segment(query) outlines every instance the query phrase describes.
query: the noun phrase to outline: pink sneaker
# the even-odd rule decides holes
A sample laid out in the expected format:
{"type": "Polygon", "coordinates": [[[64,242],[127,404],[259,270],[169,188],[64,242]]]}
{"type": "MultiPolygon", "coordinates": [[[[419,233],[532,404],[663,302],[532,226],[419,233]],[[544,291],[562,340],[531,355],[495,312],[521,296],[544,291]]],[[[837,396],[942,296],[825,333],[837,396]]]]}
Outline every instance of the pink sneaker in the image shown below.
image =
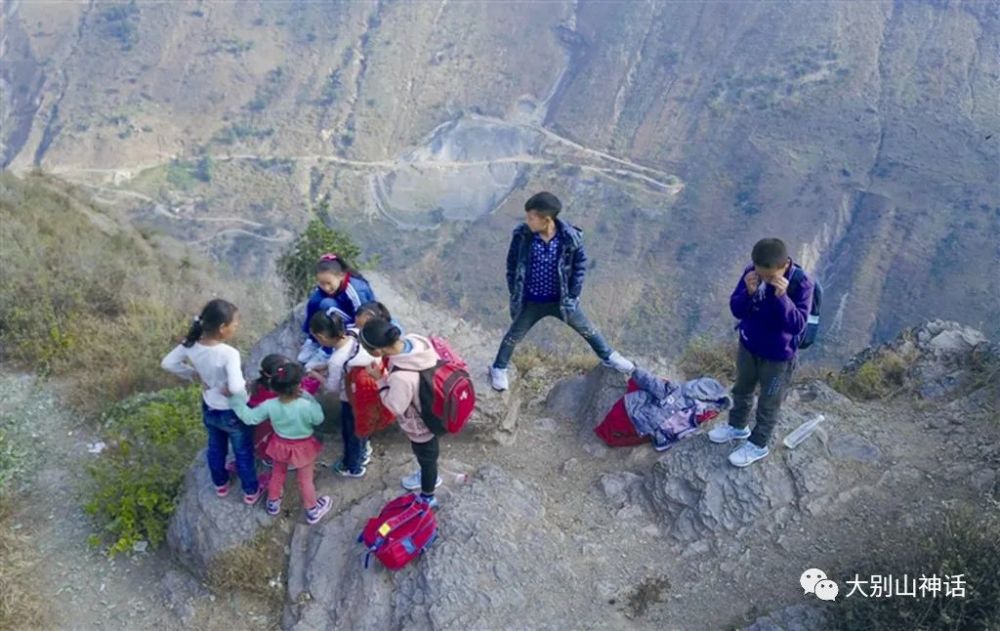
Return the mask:
{"type": "Polygon", "coordinates": [[[249,506],[253,506],[257,504],[263,495],[263,487],[259,485],[257,492],[249,495],[244,493],[243,502],[249,506]]]}
{"type": "Polygon", "coordinates": [[[221,486],[215,486],[215,490],[217,497],[222,498],[226,497],[229,492],[229,484],[221,486]]]}
{"type": "Polygon", "coordinates": [[[323,496],[317,499],[317,502],[315,506],[306,510],[306,522],[311,525],[318,523],[325,514],[329,512],[332,507],[332,499],[328,496],[323,496]]]}

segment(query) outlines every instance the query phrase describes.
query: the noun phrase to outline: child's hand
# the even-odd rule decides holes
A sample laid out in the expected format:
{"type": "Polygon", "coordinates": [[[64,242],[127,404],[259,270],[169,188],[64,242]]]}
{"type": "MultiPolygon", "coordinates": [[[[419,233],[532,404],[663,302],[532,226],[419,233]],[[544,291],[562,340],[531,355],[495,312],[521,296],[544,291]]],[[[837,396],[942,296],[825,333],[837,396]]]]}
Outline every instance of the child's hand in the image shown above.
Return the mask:
{"type": "Polygon", "coordinates": [[[768,282],[775,288],[775,295],[779,297],[784,296],[787,292],[789,284],[787,279],[782,276],[778,276],[768,282]]]}
{"type": "Polygon", "coordinates": [[[744,276],[744,280],[748,293],[752,295],[756,293],[759,287],[760,282],[760,278],[755,270],[751,270],[744,276]]]}
{"type": "Polygon", "coordinates": [[[380,361],[375,361],[366,367],[366,371],[373,379],[380,380],[383,376],[382,369],[382,365],[380,361]]]}
{"type": "Polygon", "coordinates": [[[325,377],[323,374],[316,370],[310,370],[306,375],[306,377],[310,377],[318,381],[324,381],[325,377]]]}

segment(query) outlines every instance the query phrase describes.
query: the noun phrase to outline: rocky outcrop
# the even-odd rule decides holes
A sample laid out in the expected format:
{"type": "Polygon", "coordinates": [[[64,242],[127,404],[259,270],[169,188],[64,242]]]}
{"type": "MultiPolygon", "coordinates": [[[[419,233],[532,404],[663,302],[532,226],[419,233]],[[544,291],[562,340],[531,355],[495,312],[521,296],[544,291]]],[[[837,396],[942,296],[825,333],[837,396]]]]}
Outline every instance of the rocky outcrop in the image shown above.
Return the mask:
{"type": "MultiPolygon", "coordinates": [[[[777,529],[797,510],[820,512],[837,502],[856,481],[851,464],[876,464],[882,455],[880,449],[866,437],[844,429],[830,435],[824,430],[793,451],[779,446],[781,438],[822,410],[826,418],[824,427],[834,427],[853,411],[852,403],[823,382],[815,381],[800,385],[791,394],[773,441],[769,465],[741,471],[728,464],[727,457],[733,446],[712,444],[702,435],[690,437],[646,467],[641,475],[629,472],[606,474],[598,483],[613,513],[624,519],[634,519],[646,513],[660,531],[679,541],[688,542],[723,533],[734,533],[768,515],[767,528],[777,529]]],[[[553,386],[546,402],[546,411],[556,417],[576,419],[580,426],[580,436],[585,450],[598,457],[606,451],[592,431],[625,391],[625,376],[600,366],[584,376],[567,379],[553,386]]],[[[650,457],[649,449],[641,446],[629,460],[643,465],[642,456],[650,457]]]]}
{"type": "Polygon", "coordinates": [[[186,475],[183,492],[168,527],[167,544],[179,562],[201,579],[206,578],[212,562],[220,554],[252,541],[271,520],[260,506],[248,507],[244,503],[236,480],[227,498],[217,498],[202,451],[197,457],[186,475]]]}
{"type": "Polygon", "coordinates": [[[255,379],[259,377],[259,369],[262,359],[271,353],[280,353],[293,359],[297,357],[304,338],[301,327],[305,317],[305,302],[295,306],[277,326],[261,338],[257,342],[251,349],[244,369],[249,379],[255,379]]]}
{"type": "Polygon", "coordinates": [[[869,348],[854,356],[845,366],[843,373],[850,375],[856,373],[869,362],[891,358],[902,373],[901,387],[913,392],[922,398],[936,400],[952,398],[986,384],[984,377],[992,373],[994,377],[1000,369],[1000,349],[977,330],[951,321],[934,320],[904,331],[895,339],[880,346],[869,348]]]}
{"type": "Polygon", "coordinates": [[[316,527],[298,526],[293,535],[289,568],[289,601],[284,618],[284,628],[299,631],[327,628],[376,629],[398,628],[417,629],[481,628],[490,629],[521,627],[556,628],[556,621],[573,619],[568,594],[579,587],[579,578],[559,558],[565,535],[546,522],[541,491],[495,467],[485,467],[441,505],[438,514],[438,538],[424,556],[397,573],[390,573],[372,558],[372,568],[363,568],[364,548],[355,540],[368,518],[374,516],[392,493],[375,493],[337,517],[316,527]]]}
{"type": "Polygon", "coordinates": [[[551,389],[546,401],[547,412],[562,418],[574,418],[581,424],[581,431],[592,432],[619,398],[625,394],[627,377],[621,373],[603,366],[598,366],[585,375],[564,380],[558,383],[551,389]]]}
{"type": "Polygon", "coordinates": [[[700,434],[689,438],[658,460],[643,481],[653,512],[674,539],[690,543],[706,536],[734,534],[759,521],[768,532],[778,532],[794,513],[820,514],[849,498],[868,466],[880,464],[881,450],[871,440],[854,430],[848,420],[854,412],[853,405],[823,382],[809,382],[794,389],[788,399],[770,445],[771,453],[764,465],[739,470],[728,463],[727,456],[734,446],[713,444],[700,434]],[[795,428],[822,412],[825,419],[815,434],[793,450],[785,447],[780,441],[795,428]]]}

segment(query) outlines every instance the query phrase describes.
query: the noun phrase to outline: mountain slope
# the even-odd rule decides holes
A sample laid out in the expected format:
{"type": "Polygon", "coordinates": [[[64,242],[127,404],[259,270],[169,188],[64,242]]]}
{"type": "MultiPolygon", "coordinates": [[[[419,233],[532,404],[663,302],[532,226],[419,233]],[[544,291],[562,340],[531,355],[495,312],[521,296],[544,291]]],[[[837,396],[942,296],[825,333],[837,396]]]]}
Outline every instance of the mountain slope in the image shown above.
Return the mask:
{"type": "Polygon", "coordinates": [[[988,2],[772,3],[448,3],[248,3],[89,4],[59,11],[29,2],[4,5],[3,83],[3,163],[16,170],[36,165],[89,185],[133,211],[135,220],[201,246],[247,273],[266,275],[276,250],[306,222],[308,204],[330,193],[338,222],[381,259],[386,271],[428,300],[496,327],[505,323],[503,260],[509,235],[528,193],[551,188],[568,203],[567,218],[585,229],[593,262],[585,303],[605,332],[627,347],[676,352],[692,334],[722,334],[730,324],[724,301],[755,239],[779,233],[828,289],[827,329],[820,353],[842,357],[923,317],[947,317],[1000,333],[1000,190],[997,183],[1000,82],[1000,11],[988,2]]]}

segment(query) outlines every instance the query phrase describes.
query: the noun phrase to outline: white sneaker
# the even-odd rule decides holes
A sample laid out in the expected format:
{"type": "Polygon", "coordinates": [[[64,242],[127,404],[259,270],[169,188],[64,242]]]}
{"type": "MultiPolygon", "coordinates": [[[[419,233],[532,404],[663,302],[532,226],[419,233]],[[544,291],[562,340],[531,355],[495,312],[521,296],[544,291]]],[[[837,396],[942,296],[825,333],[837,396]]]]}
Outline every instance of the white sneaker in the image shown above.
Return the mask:
{"type": "Polygon", "coordinates": [[[747,441],[729,455],[729,461],[733,466],[740,467],[745,467],[769,455],[769,449],[766,447],[759,447],[751,442],[747,441]]]}
{"type": "MultiPolygon", "coordinates": [[[[401,479],[401,483],[404,489],[413,491],[416,490],[420,490],[422,486],[421,476],[421,472],[419,469],[411,475],[406,476],[401,479]]],[[[438,476],[435,488],[439,487],[443,482],[442,478],[438,476]]]]}
{"type": "Polygon", "coordinates": [[[491,387],[495,390],[500,392],[505,391],[509,388],[508,371],[506,368],[502,369],[491,366],[489,369],[489,379],[491,387]]]}
{"type": "Polygon", "coordinates": [[[711,442],[721,444],[728,443],[734,440],[748,439],[751,434],[751,430],[747,427],[741,430],[733,427],[727,423],[722,423],[708,432],[708,437],[711,442]]]}
{"type": "Polygon", "coordinates": [[[631,373],[635,368],[635,364],[616,351],[601,363],[605,366],[626,374],[631,373]]]}
{"type": "Polygon", "coordinates": [[[303,343],[297,358],[298,363],[306,364],[320,348],[311,338],[307,338],[303,343]]]}

